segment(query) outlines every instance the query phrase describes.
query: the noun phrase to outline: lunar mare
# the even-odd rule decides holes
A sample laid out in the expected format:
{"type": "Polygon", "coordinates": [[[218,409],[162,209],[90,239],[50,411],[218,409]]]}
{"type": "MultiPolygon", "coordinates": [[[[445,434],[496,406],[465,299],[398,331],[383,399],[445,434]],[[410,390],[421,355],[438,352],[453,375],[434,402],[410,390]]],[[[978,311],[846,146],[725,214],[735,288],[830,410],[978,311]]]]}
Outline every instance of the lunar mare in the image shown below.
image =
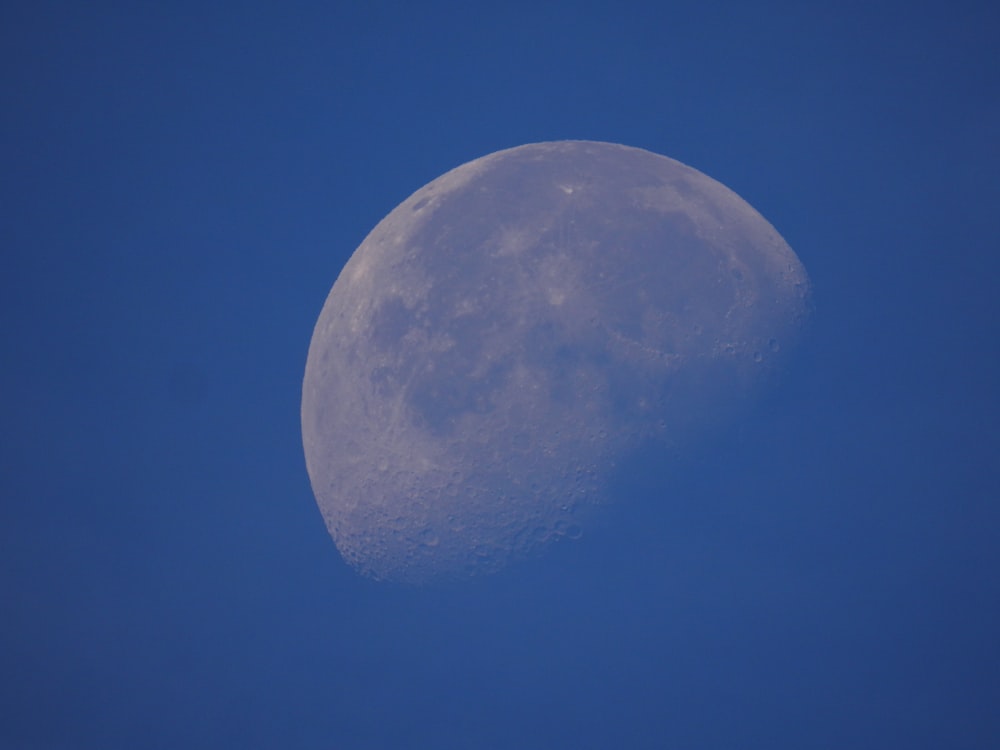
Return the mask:
{"type": "Polygon", "coordinates": [[[608,479],[617,464],[648,439],[681,446],[749,400],[796,338],[808,311],[809,279],[795,254],[767,221],[727,187],[676,161],[644,150],[608,143],[563,140],[503,150],[462,165],[417,190],[376,226],[347,263],[328,296],[313,333],[303,385],[302,426],[307,468],[320,511],[340,553],[358,571],[373,578],[414,582],[482,574],[535,554],[554,540],[579,537],[608,498],[608,479]]]}

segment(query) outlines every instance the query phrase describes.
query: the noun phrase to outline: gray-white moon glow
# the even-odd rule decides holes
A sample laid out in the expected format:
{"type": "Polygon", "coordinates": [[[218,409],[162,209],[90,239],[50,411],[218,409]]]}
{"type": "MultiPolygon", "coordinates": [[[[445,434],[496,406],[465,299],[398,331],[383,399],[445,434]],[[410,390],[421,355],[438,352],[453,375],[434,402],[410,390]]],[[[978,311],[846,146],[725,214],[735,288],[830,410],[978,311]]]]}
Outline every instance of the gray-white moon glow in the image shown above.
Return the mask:
{"type": "Polygon", "coordinates": [[[680,446],[748,401],[793,342],[808,311],[808,276],[793,251],[765,219],[724,185],[672,159],[635,148],[601,142],[563,141],[527,145],[490,154],[450,171],[412,194],[375,227],[348,261],[326,300],[312,336],[303,384],[302,427],[307,468],[320,511],[343,558],[362,573],[378,579],[416,582],[481,574],[533,555],[555,540],[580,537],[597,507],[608,502],[608,479],[616,464],[649,439],[680,446]]]}

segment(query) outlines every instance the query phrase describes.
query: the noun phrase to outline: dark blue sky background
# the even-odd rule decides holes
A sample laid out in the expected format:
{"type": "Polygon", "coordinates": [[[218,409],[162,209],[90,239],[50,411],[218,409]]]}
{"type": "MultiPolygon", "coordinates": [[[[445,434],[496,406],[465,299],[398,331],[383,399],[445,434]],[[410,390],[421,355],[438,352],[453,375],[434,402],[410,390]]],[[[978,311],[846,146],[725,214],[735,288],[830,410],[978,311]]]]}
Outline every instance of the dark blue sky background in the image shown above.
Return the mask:
{"type": "Polygon", "coordinates": [[[53,3],[4,2],[0,29],[0,748],[432,748],[993,748],[1000,746],[1000,551],[998,217],[1000,201],[1000,26],[993,3],[565,3],[53,3]],[[501,148],[564,137],[616,141],[672,156],[727,184],[762,212],[794,247],[814,280],[816,319],[780,390],[716,445],[666,473],[621,477],[622,515],[605,529],[538,562],[469,586],[417,591],[358,578],[337,555],[313,501],[299,442],[299,390],[312,327],[338,271],[374,224],[410,193],[453,166],[501,148]]]}

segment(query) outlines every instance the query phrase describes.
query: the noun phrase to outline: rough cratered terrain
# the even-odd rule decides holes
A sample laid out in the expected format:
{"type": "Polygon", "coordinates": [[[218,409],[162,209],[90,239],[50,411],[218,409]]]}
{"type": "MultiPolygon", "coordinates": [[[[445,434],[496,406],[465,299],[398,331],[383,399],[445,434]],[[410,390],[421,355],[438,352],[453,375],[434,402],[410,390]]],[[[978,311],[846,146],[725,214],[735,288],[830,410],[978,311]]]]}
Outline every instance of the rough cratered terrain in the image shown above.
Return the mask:
{"type": "Polygon", "coordinates": [[[488,572],[534,553],[554,539],[580,536],[594,507],[608,501],[605,482],[616,463],[649,438],[681,445],[749,399],[795,336],[807,311],[808,280],[799,260],[770,224],[728,188],[679,162],[642,150],[606,143],[571,141],[533,144],[492,154],[457,168],[417,191],[380,222],[353,255],[333,287],[314,330],[303,387],[302,424],[308,471],[321,512],[343,558],[363,573],[378,578],[413,582],[488,572]]]}

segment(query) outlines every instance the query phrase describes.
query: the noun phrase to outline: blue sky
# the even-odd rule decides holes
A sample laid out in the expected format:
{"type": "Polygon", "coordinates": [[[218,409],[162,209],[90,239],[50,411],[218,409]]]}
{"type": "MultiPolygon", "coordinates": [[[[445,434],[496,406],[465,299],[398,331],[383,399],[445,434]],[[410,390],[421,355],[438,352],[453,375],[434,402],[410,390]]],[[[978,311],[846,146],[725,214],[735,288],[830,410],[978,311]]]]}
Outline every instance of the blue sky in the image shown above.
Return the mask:
{"type": "Polygon", "coordinates": [[[434,748],[995,747],[1000,740],[1000,475],[996,429],[1000,375],[996,235],[1000,118],[997,12],[987,3],[503,3],[174,3],[167,5],[7,3],[0,12],[0,249],[0,595],[0,748],[434,748]],[[674,157],[725,183],[761,211],[797,252],[812,276],[816,310],[810,337],[791,364],[783,387],[716,445],[665,476],[622,477],[622,515],[604,532],[538,562],[471,586],[418,591],[375,584],[354,575],[338,557],[312,499],[299,441],[299,392],[312,325],[339,270],[373,225],[412,191],[452,167],[500,148],[565,137],[617,141],[674,157]]]}

